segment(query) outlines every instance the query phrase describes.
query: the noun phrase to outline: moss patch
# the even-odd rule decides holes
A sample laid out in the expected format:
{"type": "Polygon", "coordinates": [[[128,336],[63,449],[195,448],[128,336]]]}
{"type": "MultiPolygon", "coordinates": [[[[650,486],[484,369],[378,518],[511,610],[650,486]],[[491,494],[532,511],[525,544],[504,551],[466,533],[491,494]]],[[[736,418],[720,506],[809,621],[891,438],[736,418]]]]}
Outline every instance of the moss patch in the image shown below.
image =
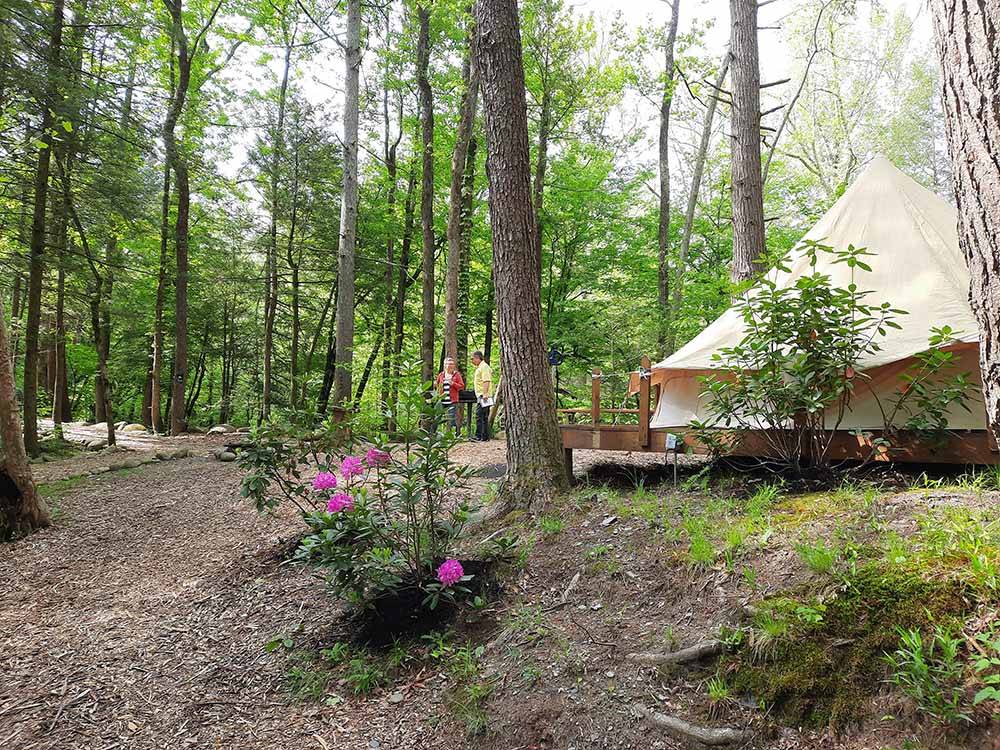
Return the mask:
{"type": "MultiPolygon", "coordinates": [[[[970,608],[964,584],[953,580],[930,580],[910,571],[871,564],[860,569],[848,578],[845,589],[824,603],[821,623],[797,618],[787,596],[764,601],[760,611],[769,622],[785,617],[789,627],[764,648],[755,632],[734,655],[727,657],[724,667],[731,675],[731,684],[736,691],[765,703],[779,719],[793,725],[846,727],[865,718],[867,700],[881,689],[887,673],[883,657],[898,644],[898,628],[926,628],[931,621],[942,622],[964,615],[970,608]]],[[[813,598],[805,595],[794,598],[808,603],[813,598]]]]}

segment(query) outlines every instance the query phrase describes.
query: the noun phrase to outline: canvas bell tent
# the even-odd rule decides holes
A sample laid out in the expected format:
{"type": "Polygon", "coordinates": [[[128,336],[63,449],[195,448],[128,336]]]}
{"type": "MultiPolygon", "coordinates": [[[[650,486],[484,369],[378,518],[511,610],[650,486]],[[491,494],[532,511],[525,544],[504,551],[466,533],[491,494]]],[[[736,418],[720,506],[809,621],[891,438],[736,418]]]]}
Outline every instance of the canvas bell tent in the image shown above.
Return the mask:
{"type": "MultiPolygon", "coordinates": [[[[867,304],[887,303],[908,313],[894,318],[900,328],[890,329],[879,341],[880,349],[859,362],[866,377],[859,384],[843,418],[829,415],[828,426],[846,430],[884,428],[883,406],[892,402],[901,385],[900,375],[914,365],[914,356],[927,349],[932,328],[948,325],[955,333],[956,368],[968,372],[976,388],[981,384],[978,357],[979,330],[968,302],[969,275],[958,245],[956,211],[948,203],[901,172],[889,160],[878,156],[804,237],[835,249],[863,247],[874,255],[868,260],[872,270],[853,277],[859,286],[871,292],[867,304]]],[[[674,355],[653,366],[652,383],[660,387],[660,397],[650,425],[654,428],[680,428],[708,417],[700,379],[722,365],[712,356],[721,350],[738,345],[746,334],[743,315],[733,306],[674,355]]],[[[829,253],[819,253],[815,269],[811,265],[803,242],[793,253],[787,272],[774,274],[778,287],[791,287],[802,275],[817,272],[829,276],[833,286],[845,288],[852,282],[852,270],[829,253]]],[[[966,408],[954,408],[948,414],[948,429],[985,430],[985,411],[977,393],[971,394],[966,408]]]]}
{"type": "MultiPolygon", "coordinates": [[[[907,176],[883,157],[875,158],[791,253],[783,271],[771,271],[769,277],[778,288],[792,288],[801,277],[815,273],[829,276],[831,286],[846,289],[853,279],[861,289],[869,291],[865,304],[878,305],[884,302],[907,313],[894,318],[899,329],[891,328],[878,340],[879,348],[858,360],[859,375],[845,413],[826,413],[825,428],[838,430],[837,455],[843,459],[864,455],[859,430],[876,433],[886,427],[886,405],[895,402],[904,383],[901,377],[917,363],[916,356],[927,350],[932,329],[948,326],[954,335],[946,348],[955,355],[950,368],[968,374],[970,386],[964,409],[955,405],[946,412],[948,440],[931,447],[912,435],[902,437],[891,456],[894,460],[998,463],[997,445],[987,431],[985,410],[979,392],[981,381],[978,353],[979,330],[968,302],[969,276],[958,246],[956,210],[945,201],[907,176]],[[817,252],[812,262],[807,240],[839,251],[852,245],[873,254],[865,259],[872,271],[857,274],[830,252],[817,252]]],[[[586,447],[619,450],[662,451],[671,434],[679,434],[695,449],[700,448],[690,430],[693,421],[725,428],[709,405],[703,378],[728,370],[728,362],[713,355],[740,345],[748,332],[740,304],[734,305],[675,354],[632,377],[632,389],[640,394],[640,424],[633,429],[615,425],[564,425],[564,445],[569,449],[586,447]],[[643,391],[654,398],[648,425],[642,423],[645,412],[643,391]]],[[[766,444],[749,434],[736,453],[753,456],[766,444]]],[[[901,413],[889,426],[902,429],[906,415],[901,413]]],[[[788,426],[760,424],[763,429],[788,426]]]]}

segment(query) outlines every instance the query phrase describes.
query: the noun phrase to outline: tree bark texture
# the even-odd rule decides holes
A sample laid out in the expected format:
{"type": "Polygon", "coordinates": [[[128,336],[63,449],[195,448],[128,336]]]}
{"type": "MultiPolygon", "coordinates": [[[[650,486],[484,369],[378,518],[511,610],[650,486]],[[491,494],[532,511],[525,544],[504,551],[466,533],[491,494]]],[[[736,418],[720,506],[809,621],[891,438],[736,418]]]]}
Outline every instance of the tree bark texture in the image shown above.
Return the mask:
{"type": "Polygon", "coordinates": [[[15,382],[2,300],[0,300],[0,539],[9,539],[48,525],[50,521],[48,509],[36,489],[22,439],[15,389],[15,382]]]}
{"type": "Polygon", "coordinates": [[[422,281],[421,376],[425,383],[431,382],[435,374],[434,348],[435,330],[435,244],[433,220],[434,176],[434,127],[433,94],[429,79],[430,27],[430,10],[422,6],[418,8],[419,27],[417,53],[417,68],[422,148],[421,218],[422,240],[422,281]]]}
{"type": "Polygon", "coordinates": [[[733,251],[731,277],[734,283],[740,283],[754,277],[765,248],[765,237],[763,207],[763,187],[761,171],[760,90],[757,25],[757,0],[730,0],[732,25],[730,41],[732,94],[731,150],[732,179],[733,251]]]}
{"type": "Polygon", "coordinates": [[[942,97],[959,217],[959,242],[970,269],[970,302],[980,327],[980,361],[988,424],[994,435],[1000,435],[1000,54],[997,49],[1000,38],[1000,5],[994,0],[936,0],[932,3],[937,48],[942,65],[943,91],[942,97]]]}
{"type": "Polygon", "coordinates": [[[477,47],[480,58],[487,142],[490,214],[493,239],[498,329],[500,338],[508,453],[508,471],[506,485],[507,507],[539,508],[553,493],[566,488],[568,481],[564,468],[561,438],[556,418],[554,394],[546,354],[547,350],[542,321],[538,274],[541,252],[533,204],[522,49],[516,0],[479,0],[476,5],[477,47]]]}
{"type": "Polygon", "coordinates": [[[352,375],[355,321],[355,263],[359,193],[358,176],[359,78],[361,60],[360,40],[361,18],[361,0],[348,0],[345,57],[345,99],[343,144],[344,154],[343,182],[338,260],[335,367],[333,389],[334,404],[348,408],[352,396],[352,375]]]}
{"type": "Polygon", "coordinates": [[[462,264],[463,218],[463,188],[466,169],[475,120],[479,83],[479,71],[475,53],[474,28],[469,31],[468,51],[462,72],[465,86],[452,161],[449,210],[447,230],[448,253],[447,262],[445,314],[445,353],[457,360],[459,352],[458,332],[459,326],[459,300],[461,292],[460,279],[462,264]]]}

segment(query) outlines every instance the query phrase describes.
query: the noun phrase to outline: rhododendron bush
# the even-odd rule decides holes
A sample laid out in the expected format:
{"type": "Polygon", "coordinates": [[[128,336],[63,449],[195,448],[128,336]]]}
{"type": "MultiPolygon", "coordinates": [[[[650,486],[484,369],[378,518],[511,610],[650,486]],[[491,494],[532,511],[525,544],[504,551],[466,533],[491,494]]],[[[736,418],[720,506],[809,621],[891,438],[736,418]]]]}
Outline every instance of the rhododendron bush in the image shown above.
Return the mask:
{"type": "Polygon", "coordinates": [[[308,529],[294,557],[299,561],[317,565],[326,571],[330,587],[336,595],[363,606],[403,590],[420,590],[424,607],[435,608],[442,597],[451,601],[469,592],[463,584],[469,580],[456,556],[456,547],[471,511],[462,491],[469,472],[450,460],[449,451],[458,441],[451,429],[436,427],[445,423],[440,402],[426,397],[424,388],[407,388],[403,403],[420,412],[405,421],[411,426],[399,436],[399,443],[388,445],[383,436],[364,442],[349,437],[338,447],[290,441],[261,430],[239,460],[247,472],[243,482],[243,495],[254,500],[260,511],[274,510],[285,502],[297,508],[308,529]]]}

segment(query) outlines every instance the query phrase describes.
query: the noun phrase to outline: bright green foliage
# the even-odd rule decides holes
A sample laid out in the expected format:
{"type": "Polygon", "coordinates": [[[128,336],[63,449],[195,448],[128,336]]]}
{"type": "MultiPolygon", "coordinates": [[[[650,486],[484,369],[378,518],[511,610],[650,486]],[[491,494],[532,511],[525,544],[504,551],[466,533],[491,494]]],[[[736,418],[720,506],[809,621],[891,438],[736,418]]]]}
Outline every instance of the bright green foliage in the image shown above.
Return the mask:
{"type": "Polygon", "coordinates": [[[917,703],[920,710],[940,723],[951,724],[961,721],[968,721],[970,717],[963,709],[965,691],[962,682],[964,666],[959,656],[963,641],[947,628],[936,626],[931,635],[925,638],[918,629],[899,630],[900,642],[895,652],[886,656],[886,660],[890,667],[892,682],[917,703]]]}

